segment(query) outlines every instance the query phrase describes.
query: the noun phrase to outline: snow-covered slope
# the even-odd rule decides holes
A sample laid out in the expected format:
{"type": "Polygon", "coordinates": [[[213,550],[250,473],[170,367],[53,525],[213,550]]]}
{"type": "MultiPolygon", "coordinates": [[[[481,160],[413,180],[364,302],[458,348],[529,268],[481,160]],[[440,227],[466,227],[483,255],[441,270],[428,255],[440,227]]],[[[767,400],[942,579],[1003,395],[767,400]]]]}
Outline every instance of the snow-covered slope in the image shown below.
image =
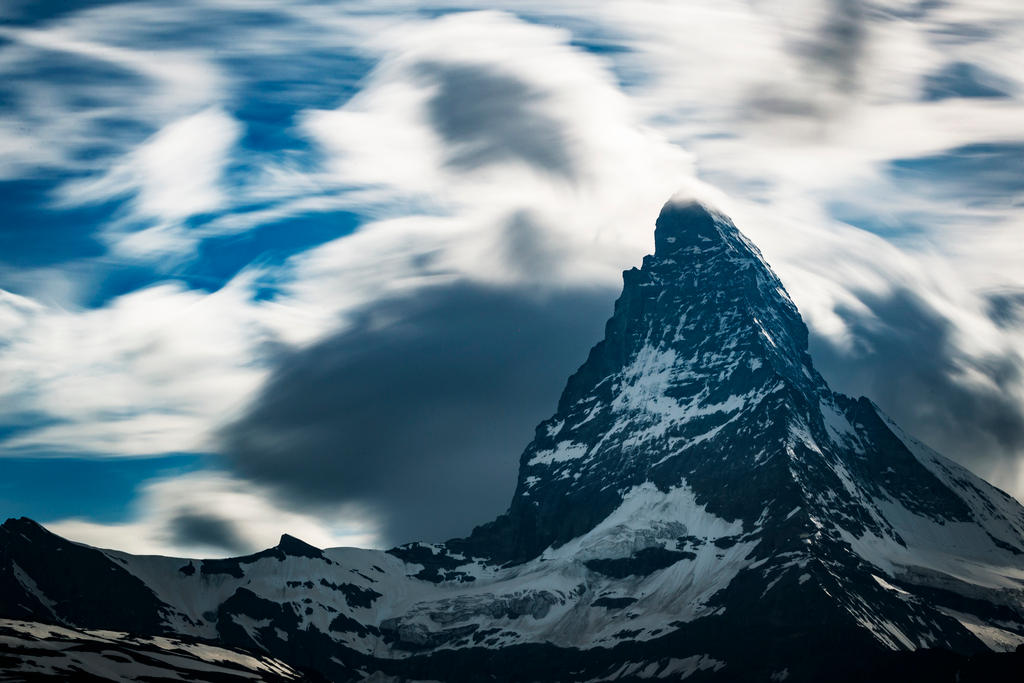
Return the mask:
{"type": "Polygon", "coordinates": [[[906,436],[869,401],[835,394],[815,370],[807,350],[807,330],[781,283],[755,248],[727,218],[697,204],[668,204],[657,221],[655,254],[624,275],[624,288],[602,340],[570,379],[553,416],[540,425],[522,457],[517,489],[507,513],[464,538],[437,545],[413,544],[390,550],[316,549],[286,535],[276,547],[248,557],[211,561],[142,557],[88,548],[59,539],[28,520],[9,520],[0,530],[0,616],[74,626],[189,637],[269,655],[336,680],[387,677],[445,680],[576,680],[720,678],[731,680],[788,680],[872,676],[870,666],[888,651],[939,647],[959,653],[1012,649],[1024,641],[1024,509],[1010,497],[906,436]]]}

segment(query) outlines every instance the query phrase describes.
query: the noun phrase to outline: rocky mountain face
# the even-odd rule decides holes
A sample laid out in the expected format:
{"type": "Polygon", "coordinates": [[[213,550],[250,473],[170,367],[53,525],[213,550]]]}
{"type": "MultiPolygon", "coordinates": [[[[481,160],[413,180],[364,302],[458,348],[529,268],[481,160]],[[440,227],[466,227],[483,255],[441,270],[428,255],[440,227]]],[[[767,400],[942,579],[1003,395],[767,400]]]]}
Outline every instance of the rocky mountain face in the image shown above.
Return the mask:
{"type": "Polygon", "coordinates": [[[54,536],[29,520],[9,520],[0,529],[0,617],[77,629],[108,629],[140,635],[182,638],[278,660],[306,676],[340,680],[899,680],[910,671],[929,671],[933,680],[987,680],[1023,664],[1018,658],[983,653],[1013,650],[1024,641],[1024,509],[1015,500],[904,434],[869,401],[835,394],[814,368],[807,351],[807,329],[775,273],[729,219],[699,204],[668,204],[656,222],[655,253],[624,274],[624,287],[602,340],[568,382],[553,416],[541,424],[522,457],[517,488],[507,513],[463,539],[377,551],[342,548],[318,550],[286,535],[275,549],[221,561],[142,557],[80,546],[54,536]]]}

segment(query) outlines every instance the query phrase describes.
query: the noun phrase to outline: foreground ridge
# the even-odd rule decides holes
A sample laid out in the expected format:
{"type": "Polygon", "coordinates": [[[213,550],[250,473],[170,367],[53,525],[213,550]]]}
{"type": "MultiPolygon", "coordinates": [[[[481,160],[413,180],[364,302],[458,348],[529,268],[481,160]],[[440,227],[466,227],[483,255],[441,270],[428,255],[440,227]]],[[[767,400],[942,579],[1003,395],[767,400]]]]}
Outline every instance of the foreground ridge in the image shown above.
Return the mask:
{"type": "Polygon", "coordinates": [[[821,680],[895,680],[907,673],[906,661],[940,675],[992,676],[1021,662],[980,653],[1013,650],[1024,641],[1024,509],[1017,501],[906,435],[866,398],[855,399],[833,392],[811,363],[807,329],[782,284],[758,251],[727,217],[701,204],[669,202],[656,222],[654,254],[629,271],[602,340],[568,382],[553,416],[539,425],[521,459],[516,491],[507,513],[468,536],[441,544],[410,544],[386,552],[345,548],[319,550],[287,535],[277,547],[246,557],[212,561],[140,557],[73,544],[22,518],[0,526],[0,618],[200,640],[271,657],[332,680],[387,679],[480,680],[821,680]],[[899,655],[926,648],[935,654],[899,655]]]}

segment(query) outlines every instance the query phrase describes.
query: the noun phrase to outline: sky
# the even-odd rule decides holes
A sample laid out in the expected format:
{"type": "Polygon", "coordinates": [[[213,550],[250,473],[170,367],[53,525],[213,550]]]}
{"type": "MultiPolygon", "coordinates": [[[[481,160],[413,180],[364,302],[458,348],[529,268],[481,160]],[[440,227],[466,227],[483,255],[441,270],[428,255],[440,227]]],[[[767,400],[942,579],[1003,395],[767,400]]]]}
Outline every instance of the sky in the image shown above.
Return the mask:
{"type": "Polygon", "coordinates": [[[140,553],[221,557],[269,547],[284,531],[319,546],[374,546],[459,537],[504,510],[512,495],[519,455],[602,330],[626,270],[652,250],[654,217],[672,195],[702,199],[729,213],[777,271],[811,328],[811,356],[835,390],[871,398],[908,431],[1024,501],[1024,7],[1016,0],[651,0],[474,2],[186,0],[174,3],[5,0],[0,11],[0,517],[29,516],[73,540],[140,553]]]}

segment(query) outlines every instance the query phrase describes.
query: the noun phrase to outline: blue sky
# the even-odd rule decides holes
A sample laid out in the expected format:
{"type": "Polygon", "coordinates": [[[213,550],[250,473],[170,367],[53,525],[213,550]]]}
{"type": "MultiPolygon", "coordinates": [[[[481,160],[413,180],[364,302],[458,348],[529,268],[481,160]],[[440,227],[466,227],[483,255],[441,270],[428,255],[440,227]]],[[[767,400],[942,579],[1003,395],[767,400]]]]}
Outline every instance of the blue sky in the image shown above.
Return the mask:
{"type": "Polygon", "coordinates": [[[76,540],[142,552],[213,555],[270,545],[283,530],[320,545],[381,544],[458,535],[503,509],[511,491],[518,454],[602,329],[622,273],[650,249],[656,211],[673,194],[704,198],[730,213],[776,268],[811,328],[814,359],[839,390],[870,396],[910,431],[1020,498],[1024,493],[1024,200],[1024,86],[1020,79],[1024,14],[1016,3],[811,1],[741,2],[294,3],[13,3],[0,32],[0,350],[0,515],[29,515],[76,540]],[[192,538],[180,519],[213,518],[231,538],[192,538]]]}

